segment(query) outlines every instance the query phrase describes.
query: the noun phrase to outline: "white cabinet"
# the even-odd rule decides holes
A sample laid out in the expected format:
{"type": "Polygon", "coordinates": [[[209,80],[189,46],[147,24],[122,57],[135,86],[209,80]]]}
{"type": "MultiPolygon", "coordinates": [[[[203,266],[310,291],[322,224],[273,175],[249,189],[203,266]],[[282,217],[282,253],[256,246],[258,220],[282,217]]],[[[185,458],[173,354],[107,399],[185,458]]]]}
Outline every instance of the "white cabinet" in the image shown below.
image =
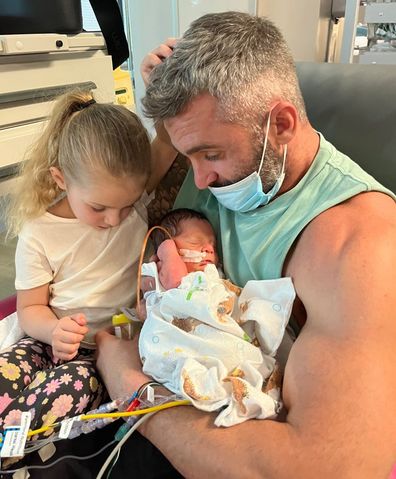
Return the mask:
{"type": "Polygon", "coordinates": [[[114,92],[114,83],[111,58],[107,53],[103,37],[100,33],[83,33],[70,36],[53,34],[37,35],[14,35],[0,36],[0,197],[10,186],[7,177],[23,158],[27,149],[43,129],[55,96],[69,88],[82,87],[93,89],[98,100],[104,102],[113,102],[115,97],[114,92]],[[51,45],[59,41],[58,37],[62,37],[62,51],[51,51],[51,45]],[[48,39],[48,46],[44,43],[48,39]],[[22,50],[17,54],[18,48],[22,50]]]}

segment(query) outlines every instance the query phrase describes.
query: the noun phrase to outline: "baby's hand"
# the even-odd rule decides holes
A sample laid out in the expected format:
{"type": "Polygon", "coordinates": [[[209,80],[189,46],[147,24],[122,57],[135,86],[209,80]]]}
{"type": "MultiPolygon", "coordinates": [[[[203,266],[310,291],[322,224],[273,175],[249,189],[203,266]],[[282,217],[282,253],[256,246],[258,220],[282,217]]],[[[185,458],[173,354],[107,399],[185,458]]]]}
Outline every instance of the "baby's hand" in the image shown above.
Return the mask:
{"type": "Polygon", "coordinates": [[[158,248],[157,253],[157,255],[160,261],[163,261],[173,256],[179,256],[179,255],[176,244],[173,239],[167,239],[162,242],[158,248]]]}
{"type": "Polygon", "coordinates": [[[77,315],[67,316],[59,319],[55,327],[52,332],[52,347],[54,356],[62,360],[69,361],[75,357],[80,346],[80,344],[84,336],[88,331],[86,317],[82,314],[75,314],[77,315]]]}

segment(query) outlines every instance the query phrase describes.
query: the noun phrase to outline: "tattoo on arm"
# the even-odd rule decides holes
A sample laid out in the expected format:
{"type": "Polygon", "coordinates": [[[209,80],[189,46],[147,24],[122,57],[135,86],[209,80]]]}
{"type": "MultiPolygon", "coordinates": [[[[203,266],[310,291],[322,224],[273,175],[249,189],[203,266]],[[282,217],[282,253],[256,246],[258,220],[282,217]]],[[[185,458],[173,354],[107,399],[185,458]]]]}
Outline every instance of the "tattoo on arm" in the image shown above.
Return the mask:
{"type": "Polygon", "coordinates": [[[158,224],[163,215],[171,209],[173,205],[179,190],[183,182],[188,170],[187,162],[185,157],[179,154],[178,154],[172,165],[158,186],[155,192],[155,198],[148,207],[149,227],[158,224]]]}

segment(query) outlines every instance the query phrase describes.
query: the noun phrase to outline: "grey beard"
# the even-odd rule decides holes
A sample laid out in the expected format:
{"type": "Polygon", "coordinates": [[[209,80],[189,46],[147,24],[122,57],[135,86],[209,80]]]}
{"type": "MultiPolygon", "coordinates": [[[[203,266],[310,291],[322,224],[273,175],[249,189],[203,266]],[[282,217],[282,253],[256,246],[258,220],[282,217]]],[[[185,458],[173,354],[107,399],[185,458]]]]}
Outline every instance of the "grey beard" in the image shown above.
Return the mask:
{"type": "MultiPolygon", "coordinates": [[[[281,173],[282,163],[282,158],[280,158],[272,148],[269,142],[268,143],[260,174],[264,192],[268,192],[275,183],[281,173]]],[[[219,182],[215,182],[210,185],[212,187],[224,187],[238,182],[250,175],[253,171],[258,171],[260,164],[263,147],[263,143],[254,149],[254,158],[251,162],[252,166],[246,167],[240,172],[236,178],[230,181],[219,182]]]]}
{"type": "MultiPolygon", "coordinates": [[[[267,150],[263,161],[263,165],[260,174],[264,192],[268,192],[273,186],[281,173],[282,165],[283,158],[278,156],[272,148],[268,142],[267,146],[267,150]]],[[[258,166],[259,166],[260,161],[259,159],[258,166]]]]}

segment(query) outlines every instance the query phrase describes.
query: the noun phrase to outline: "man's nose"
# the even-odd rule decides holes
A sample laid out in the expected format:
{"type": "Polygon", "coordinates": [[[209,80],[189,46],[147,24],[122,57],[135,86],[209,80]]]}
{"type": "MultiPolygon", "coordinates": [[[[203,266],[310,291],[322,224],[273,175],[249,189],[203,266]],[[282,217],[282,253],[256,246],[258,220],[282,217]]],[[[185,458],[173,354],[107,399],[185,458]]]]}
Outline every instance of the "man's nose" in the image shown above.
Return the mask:
{"type": "Polygon", "coordinates": [[[112,227],[117,226],[120,222],[120,212],[118,211],[112,210],[114,211],[108,211],[105,218],[105,221],[107,225],[112,227]]]}
{"type": "Polygon", "coordinates": [[[196,161],[191,160],[191,165],[193,169],[194,175],[194,181],[198,189],[204,189],[211,185],[211,184],[217,180],[218,176],[212,169],[210,165],[206,165],[202,160],[196,161]]]}

